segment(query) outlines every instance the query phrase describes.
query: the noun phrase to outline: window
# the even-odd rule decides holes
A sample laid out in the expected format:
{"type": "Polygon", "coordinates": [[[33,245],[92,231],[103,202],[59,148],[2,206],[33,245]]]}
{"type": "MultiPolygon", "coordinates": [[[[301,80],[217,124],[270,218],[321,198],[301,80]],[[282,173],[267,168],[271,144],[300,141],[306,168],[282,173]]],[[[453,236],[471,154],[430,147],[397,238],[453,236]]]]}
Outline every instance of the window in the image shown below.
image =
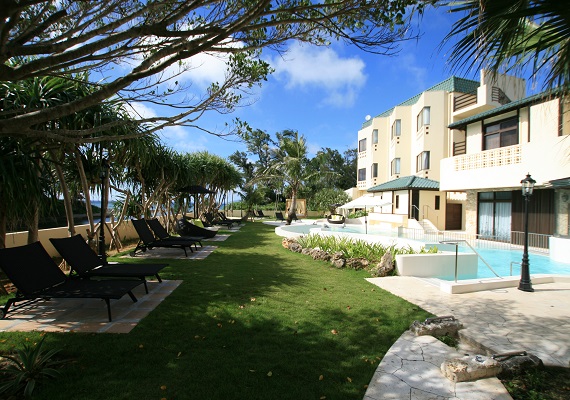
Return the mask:
{"type": "Polygon", "coordinates": [[[366,168],[362,168],[358,170],[358,181],[365,181],[366,179],[366,168]]]}
{"type": "Polygon", "coordinates": [[[484,130],[483,145],[483,150],[487,150],[514,145],[518,144],[518,118],[516,117],[485,126],[484,130]]]}
{"type": "Polygon", "coordinates": [[[394,158],[391,163],[391,175],[395,175],[400,174],[400,158],[394,158]]]}
{"type": "Polygon", "coordinates": [[[395,198],[395,208],[397,209],[399,208],[400,196],[401,195],[396,195],[395,198]]]}
{"type": "Polygon", "coordinates": [[[366,138],[364,139],[362,139],[359,141],[358,150],[360,152],[366,151],[366,138]]]}
{"type": "Polygon", "coordinates": [[[430,167],[430,152],[428,151],[424,151],[417,156],[416,161],[416,172],[418,172],[424,170],[428,170],[430,167]]]}
{"type": "Polygon", "coordinates": [[[373,163],[371,169],[371,174],[372,178],[377,178],[378,176],[378,163],[373,163]]]}
{"type": "Polygon", "coordinates": [[[373,144],[377,144],[378,142],[378,130],[376,129],[374,129],[372,133],[372,142],[373,144]]]}
{"type": "Polygon", "coordinates": [[[430,107],[424,107],[417,116],[417,128],[418,132],[424,125],[429,125],[430,123],[430,107]]]}
{"type": "Polygon", "coordinates": [[[478,234],[483,238],[509,242],[511,238],[512,195],[512,192],[480,192],[478,195],[478,234]]]}
{"type": "Polygon", "coordinates": [[[435,207],[434,205],[435,210],[439,210],[440,208],[440,197],[441,196],[437,195],[435,197],[435,207]]]}
{"type": "Polygon", "coordinates": [[[399,137],[401,134],[401,121],[400,119],[396,119],[393,124],[392,127],[392,132],[391,136],[393,140],[394,137],[399,137]]]}

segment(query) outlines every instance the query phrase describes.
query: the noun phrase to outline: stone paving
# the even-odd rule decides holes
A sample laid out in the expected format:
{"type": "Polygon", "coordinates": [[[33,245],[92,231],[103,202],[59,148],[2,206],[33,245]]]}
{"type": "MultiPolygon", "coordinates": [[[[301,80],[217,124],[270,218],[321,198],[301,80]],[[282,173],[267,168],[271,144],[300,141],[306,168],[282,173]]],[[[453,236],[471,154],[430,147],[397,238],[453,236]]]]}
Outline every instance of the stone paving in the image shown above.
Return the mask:
{"type": "Polygon", "coordinates": [[[171,293],[183,282],[178,280],[165,281],[161,282],[155,281],[148,281],[149,293],[146,295],[143,284],[137,287],[132,291],[138,301],[133,303],[128,295],[118,300],[111,300],[112,321],[108,322],[107,307],[104,301],[99,299],[54,299],[47,301],[38,301],[8,313],[6,319],[0,320],[0,332],[27,331],[68,332],[128,333],[146,316],[152,311],[171,293]]]}
{"type": "MultiPolygon", "coordinates": [[[[454,315],[465,327],[459,331],[462,341],[477,348],[477,354],[496,354],[515,351],[526,351],[539,357],[546,365],[570,367],[570,280],[534,286],[535,292],[531,293],[519,291],[516,287],[453,295],[443,292],[428,281],[412,277],[387,277],[383,278],[369,278],[370,282],[421,307],[432,314],[440,316],[454,315]]],[[[509,399],[510,397],[498,379],[490,378],[470,382],[454,383],[444,377],[440,370],[440,365],[444,360],[462,355],[432,337],[426,336],[416,337],[408,331],[392,346],[380,364],[366,392],[365,400],[396,399],[478,400],[495,399],[509,399]]]]}

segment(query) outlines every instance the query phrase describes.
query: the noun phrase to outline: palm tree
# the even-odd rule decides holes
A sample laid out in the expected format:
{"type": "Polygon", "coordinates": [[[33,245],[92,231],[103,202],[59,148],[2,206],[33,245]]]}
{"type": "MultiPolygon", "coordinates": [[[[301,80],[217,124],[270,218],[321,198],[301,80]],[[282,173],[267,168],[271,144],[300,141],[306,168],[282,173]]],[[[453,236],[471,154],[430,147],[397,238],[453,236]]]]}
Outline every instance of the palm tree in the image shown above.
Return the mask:
{"type": "Polygon", "coordinates": [[[514,1],[509,0],[469,0],[465,1],[439,3],[451,5],[451,11],[465,13],[453,26],[452,30],[443,41],[442,46],[459,36],[461,38],[453,46],[450,58],[451,65],[458,69],[473,66],[478,69],[487,68],[494,72],[516,72],[530,67],[533,76],[543,76],[546,88],[560,87],[567,92],[570,86],[570,8],[566,2],[558,0],[514,1]]]}
{"type": "Polygon", "coordinates": [[[308,161],[307,156],[307,147],[305,138],[296,131],[290,130],[286,130],[277,134],[278,142],[278,148],[272,150],[272,155],[269,167],[251,181],[249,185],[253,185],[259,182],[275,182],[282,181],[291,193],[291,205],[287,214],[287,224],[289,225],[295,217],[295,213],[298,193],[304,182],[319,173],[316,171],[311,171],[307,166],[308,161]]]}

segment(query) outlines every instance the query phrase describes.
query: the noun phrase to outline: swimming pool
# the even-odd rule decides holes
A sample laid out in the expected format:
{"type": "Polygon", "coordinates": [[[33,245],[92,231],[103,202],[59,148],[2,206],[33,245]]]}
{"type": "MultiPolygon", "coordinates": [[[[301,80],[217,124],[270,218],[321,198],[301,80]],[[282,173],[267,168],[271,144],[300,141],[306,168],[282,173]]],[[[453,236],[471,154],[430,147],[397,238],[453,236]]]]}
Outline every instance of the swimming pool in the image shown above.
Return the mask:
{"type": "MultiPolygon", "coordinates": [[[[364,225],[346,225],[346,226],[317,223],[311,224],[298,224],[286,226],[279,226],[280,230],[297,235],[302,235],[317,231],[342,233],[343,234],[360,234],[359,239],[365,238],[372,239],[374,236],[387,238],[392,240],[398,238],[398,233],[394,231],[381,230],[374,226],[368,226],[368,235],[365,235],[365,229],[364,225]]],[[[472,244],[481,256],[493,269],[499,276],[504,277],[511,276],[511,264],[512,262],[512,276],[520,276],[520,265],[522,258],[522,249],[501,249],[479,248],[475,240],[472,244]]],[[[530,253],[529,256],[530,274],[570,275],[570,263],[565,263],[557,262],[542,254],[530,253]]],[[[483,261],[479,258],[478,265],[477,275],[462,275],[459,270],[459,279],[463,280],[467,279],[492,278],[496,277],[483,261]]],[[[470,248],[464,245],[460,244],[458,249],[462,252],[473,252],[470,248]]],[[[435,276],[435,278],[446,280],[454,280],[455,276],[435,276]]],[[[399,238],[406,242],[406,244],[414,241],[399,238]]]]}

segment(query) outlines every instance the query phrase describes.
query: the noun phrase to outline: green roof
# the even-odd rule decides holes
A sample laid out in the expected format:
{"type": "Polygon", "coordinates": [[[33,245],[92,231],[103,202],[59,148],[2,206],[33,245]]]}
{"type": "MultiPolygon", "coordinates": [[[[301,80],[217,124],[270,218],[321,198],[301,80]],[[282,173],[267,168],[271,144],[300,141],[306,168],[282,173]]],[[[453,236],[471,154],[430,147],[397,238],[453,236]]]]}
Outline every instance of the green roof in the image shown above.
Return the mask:
{"type": "Polygon", "coordinates": [[[423,190],[439,190],[439,182],[430,179],[418,177],[413,175],[411,176],[403,177],[395,179],[385,183],[372,187],[367,190],[369,192],[380,192],[398,190],[418,189],[423,190]]]}
{"type": "MultiPolygon", "coordinates": [[[[474,93],[481,84],[477,81],[453,76],[439,83],[438,83],[418,94],[390,109],[378,114],[375,118],[387,117],[391,115],[396,107],[401,106],[407,106],[415,104],[419,99],[423,93],[431,91],[441,91],[465,93],[474,93]]],[[[364,128],[372,123],[372,120],[364,122],[361,128],[364,128]]]]}
{"type": "Polygon", "coordinates": [[[464,128],[469,124],[475,122],[521,108],[534,104],[550,100],[557,96],[558,91],[547,91],[535,95],[529,96],[525,98],[511,102],[496,108],[480,113],[458,121],[452,123],[447,127],[451,129],[464,128]]]}

